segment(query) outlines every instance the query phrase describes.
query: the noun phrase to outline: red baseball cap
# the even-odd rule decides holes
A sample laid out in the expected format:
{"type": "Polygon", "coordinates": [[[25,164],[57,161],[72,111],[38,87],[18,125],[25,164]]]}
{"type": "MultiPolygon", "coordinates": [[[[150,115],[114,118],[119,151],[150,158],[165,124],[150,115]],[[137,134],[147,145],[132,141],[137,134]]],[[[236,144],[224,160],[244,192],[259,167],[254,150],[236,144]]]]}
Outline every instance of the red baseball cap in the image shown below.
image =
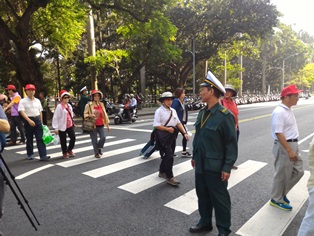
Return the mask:
{"type": "Polygon", "coordinates": [[[284,88],[281,93],[281,97],[287,96],[293,94],[297,94],[301,92],[303,92],[303,90],[298,90],[295,84],[291,85],[290,85],[284,88]]]}
{"type": "Polygon", "coordinates": [[[16,87],[14,85],[10,84],[9,84],[7,88],[4,90],[11,90],[16,91],[16,87]]]}
{"type": "Polygon", "coordinates": [[[36,90],[36,89],[35,85],[31,84],[28,84],[25,86],[25,90],[36,90]]]}

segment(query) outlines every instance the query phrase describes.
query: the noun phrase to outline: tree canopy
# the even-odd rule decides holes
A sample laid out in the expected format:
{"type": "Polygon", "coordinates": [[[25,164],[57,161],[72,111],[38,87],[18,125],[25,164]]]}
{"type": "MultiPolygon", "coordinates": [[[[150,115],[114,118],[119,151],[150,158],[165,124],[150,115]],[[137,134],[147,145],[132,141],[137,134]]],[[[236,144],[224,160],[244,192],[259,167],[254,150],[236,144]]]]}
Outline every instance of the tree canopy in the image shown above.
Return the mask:
{"type": "Polygon", "coordinates": [[[263,91],[264,76],[267,84],[278,90],[280,86],[280,70],[268,68],[280,68],[283,60],[290,55],[298,53],[297,57],[286,61],[287,83],[302,80],[302,86],[310,86],[313,81],[308,73],[311,69],[304,65],[313,62],[313,37],[304,32],[295,33],[289,26],[281,24],[278,19],[280,14],[274,5],[270,4],[268,0],[206,0],[192,1],[136,0],[106,0],[102,1],[90,0],[51,0],[13,1],[0,0],[0,69],[1,83],[4,88],[9,82],[23,87],[28,83],[34,83],[38,88],[51,94],[59,92],[55,81],[60,81],[63,88],[76,92],[85,85],[90,85],[90,74],[94,67],[99,84],[99,88],[109,96],[115,97],[127,92],[141,92],[141,72],[145,72],[145,89],[149,92],[157,93],[166,89],[171,90],[179,86],[185,87],[191,93],[193,60],[192,39],[195,43],[195,55],[197,84],[203,80],[206,62],[209,67],[222,81],[227,68],[227,82],[239,87],[242,85],[245,91],[263,91]],[[86,26],[89,12],[93,13],[94,23],[94,35],[96,55],[91,57],[87,51],[88,37],[86,26]],[[243,64],[241,69],[239,55],[243,55],[243,64]],[[243,72],[243,81],[239,80],[239,72],[243,72]]]}

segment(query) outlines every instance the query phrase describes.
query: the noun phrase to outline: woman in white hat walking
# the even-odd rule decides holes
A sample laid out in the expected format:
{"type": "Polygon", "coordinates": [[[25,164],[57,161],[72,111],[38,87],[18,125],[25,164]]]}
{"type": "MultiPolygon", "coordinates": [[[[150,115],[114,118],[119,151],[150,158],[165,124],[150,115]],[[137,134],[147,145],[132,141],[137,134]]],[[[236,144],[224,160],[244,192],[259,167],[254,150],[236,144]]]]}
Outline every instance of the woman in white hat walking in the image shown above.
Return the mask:
{"type": "Polygon", "coordinates": [[[162,161],[159,168],[159,177],[167,179],[167,183],[173,186],[178,186],[180,183],[174,176],[172,171],[174,158],[173,157],[173,151],[171,145],[176,137],[175,136],[175,130],[178,129],[184,136],[189,141],[189,137],[180,121],[178,117],[175,109],[171,108],[172,100],[173,102],[174,97],[171,92],[164,92],[159,100],[162,104],[162,106],[156,110],[154,117],[154,122],[153,126],[157,129],[157,145],[159,148],[162,161]]]}

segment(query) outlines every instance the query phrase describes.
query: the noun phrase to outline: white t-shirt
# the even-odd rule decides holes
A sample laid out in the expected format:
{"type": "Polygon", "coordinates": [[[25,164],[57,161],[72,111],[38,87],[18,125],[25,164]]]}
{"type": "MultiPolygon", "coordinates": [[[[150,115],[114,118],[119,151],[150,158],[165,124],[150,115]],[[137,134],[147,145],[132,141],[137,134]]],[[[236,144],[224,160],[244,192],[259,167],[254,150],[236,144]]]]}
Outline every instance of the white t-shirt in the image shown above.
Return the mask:
{"type": "Polygon", "coordinates": [[[28,117],[34,117],[39,116],[43,109],[42,110],[42,106],[40,100],[36,98],[33,99],[35,100],[32,100],[27,97],[21,100],[19,104],[18,111],[24,111],[25,113],[28,117]]]}
{"type": "Polygon", "coordinates": [[[272,113],[271,122],[272,131],[272,135],[273,139],[277,140],[276,132],[277,133],[283,133],[287,141],[289,139],[294,139],[298,138],[299,134],[299,133],[295,117],[293,112],[291,108],[289,108],[283,104],[281,104],[276,107],[272,113]]]}
{"type": "Polygon", "coordinates": [[[162,106],[156,110],[154,117],[154,121],[153,126],[155,127],[160,126],[164,126],[168,120],[172,110],[172,116],[170,120],[167,125],[167,126],[171,126],[176,127],[180,122],[180,121],[177,115],[176,110],[170,107],[171,110],[167,109],[163,106],[162,106]]]}

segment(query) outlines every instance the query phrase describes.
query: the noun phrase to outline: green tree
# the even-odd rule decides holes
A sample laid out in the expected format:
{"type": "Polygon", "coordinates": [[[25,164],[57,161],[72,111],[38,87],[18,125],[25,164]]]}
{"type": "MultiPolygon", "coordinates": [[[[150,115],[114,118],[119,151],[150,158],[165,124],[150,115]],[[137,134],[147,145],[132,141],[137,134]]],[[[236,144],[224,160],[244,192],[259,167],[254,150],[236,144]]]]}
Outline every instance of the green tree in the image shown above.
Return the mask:
{"type": "MultiPolygon", "coordinates": [[[[21,1],[13,0],[15,1],[0,1],[0,46],[1,54],[14,69],[16,80],[23,86],[28,83],[32,83],[36,85],[39,90],[44,89],[43,75],[41,70],[42,60],[38,56],[38,50],[33,46],[40,44],[45,51],[49,53],[49,49],[54,48],[58,49],[65,57],[69,51],[73,51],[75,47],[79,42],[82,32],[84,31],[85,19],[84,5],[75,0],[45,0],[21,1]]],[[[43,53],[41,56],[46,57],[43,53]]]]}

